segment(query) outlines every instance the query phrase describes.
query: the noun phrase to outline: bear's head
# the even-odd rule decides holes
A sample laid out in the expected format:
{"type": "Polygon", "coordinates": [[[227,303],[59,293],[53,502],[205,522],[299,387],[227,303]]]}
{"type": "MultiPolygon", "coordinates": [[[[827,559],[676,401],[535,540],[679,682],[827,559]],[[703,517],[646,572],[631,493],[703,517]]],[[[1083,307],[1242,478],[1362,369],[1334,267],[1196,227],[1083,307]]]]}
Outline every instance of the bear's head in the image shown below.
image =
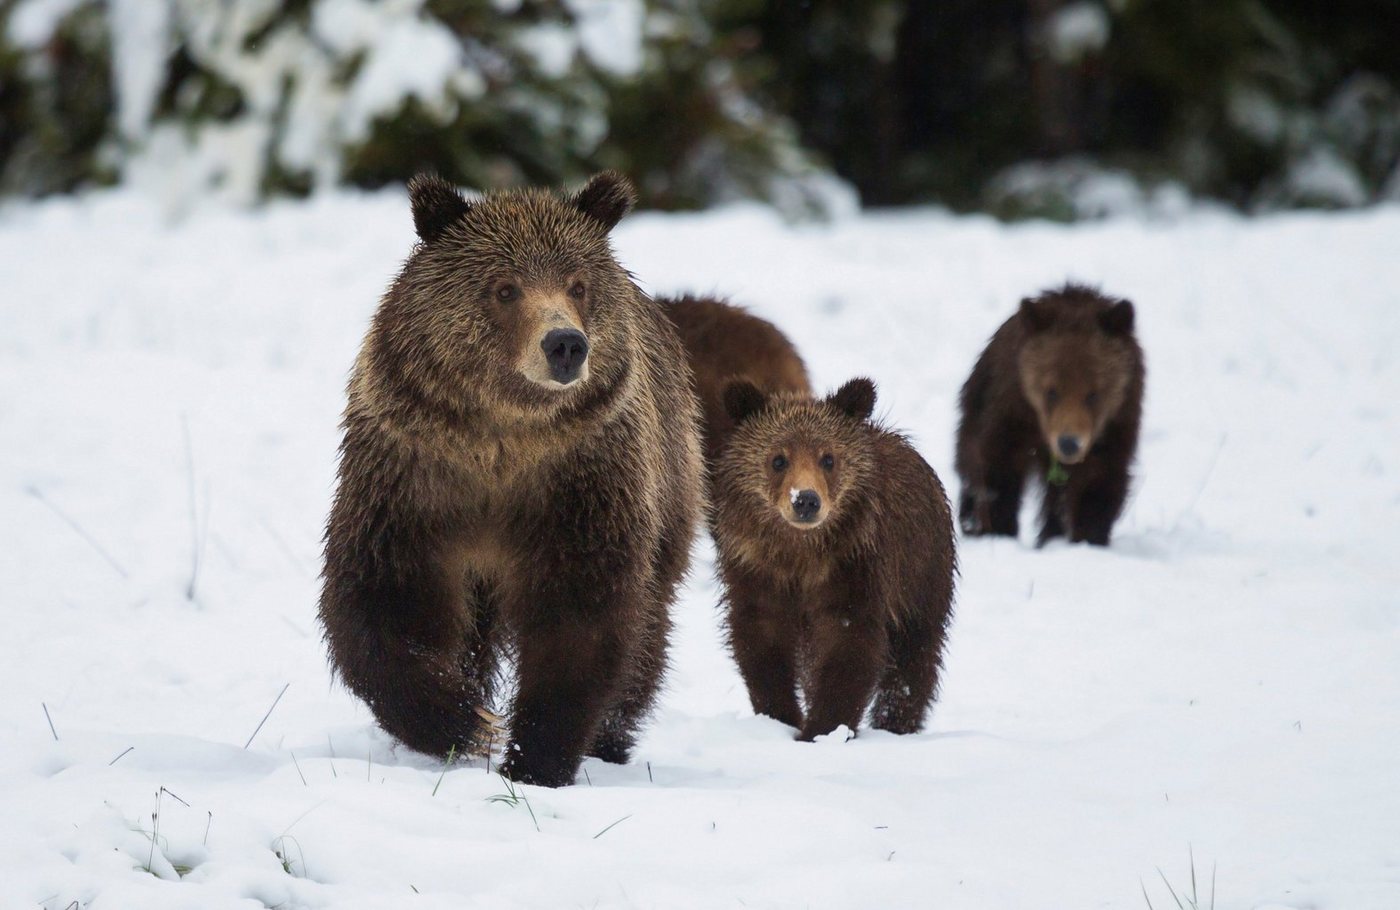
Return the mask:
{"type": "Polygon", "coordinates": [[[1021,390],[1035,413],[1046,445],[1057,459],[1069,465],[1084,460],[1107,424],[1122,407],[1134,372],[1134,307],[1129,301],[1109,298],[1091,288],[1071,285],[1022,300],[1018,315],[1025,337],[1018,359],[1021,390]]]}
{"type": "Polygon", "coordinates": [[[724,392],[724,406],[736,428],[715,472],[715,497],[744,504],[742,508],[765,526],[790,527],[804,532],[819,528],[841,513],[850,493],[868,483],[870,448],[865,425],[873,410],[876,394],[874,384],[868,379],[852,379],[824,400],[791,393],[767,394],[746,380],[729,383],[724,392]]]}
{"type": "Polygon", "coordinates": [[[468,201],[440,177],[416,176],[408,186],[419,243],[376,316],[377,355],[423,399],[450,405],[484,400],[507,417],[522,418],[554,411],[622,380],[629,370],[639,292],[617,261],[609,243],[609,232],[634,204],[635,193],[625,177],[605,171],[572,196],[536,189],[504,191],[468,201]]]}

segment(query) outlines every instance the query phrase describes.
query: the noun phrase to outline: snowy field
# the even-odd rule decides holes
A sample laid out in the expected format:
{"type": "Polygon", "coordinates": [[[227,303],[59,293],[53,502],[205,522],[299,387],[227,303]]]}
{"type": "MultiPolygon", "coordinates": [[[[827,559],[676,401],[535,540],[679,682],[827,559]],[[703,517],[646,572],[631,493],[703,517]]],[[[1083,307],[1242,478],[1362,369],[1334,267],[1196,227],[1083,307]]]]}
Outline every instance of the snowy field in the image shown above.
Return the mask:
{"type": "Polygon", "coordinates": [[[908,431],[951,490],[956,393],[983,342],[1023,295],[1075,276],[1135,300],[1150,374],[1139,482],[1111,549],[966,540],[943,694],[925,735],[797,744],[781,724],[755,716],[719,639],[710,545],[702,543],[680,604],[668,694],[629,767],[589,761],[572,789],[508,789],[481,761],[450,767],[395,747],[348,692],[331,684],[315,619],[320,533],[332,488],[344,380],[371,311],[413,241],[404,195],[332,196],[247,214],[203,209],[175,225],[133,194],[0,208],[0,907],[7,908],[924,908],[1174,908],[1166,883],[1189,892],[1193,858],[1203,908],[1214,867],[1219,910],[1396,910],[1400,896],[1400,209],[1248,220],[1203,211],[1179,221],[1007,226],[928,211],[867,216],[793,229],[758,207],[692,216],[634,215],[615,235],[621,260],[653,292],[722,290],[794,336],[822,389],[863,373],[879,382],[881,413],[908,431]]]}

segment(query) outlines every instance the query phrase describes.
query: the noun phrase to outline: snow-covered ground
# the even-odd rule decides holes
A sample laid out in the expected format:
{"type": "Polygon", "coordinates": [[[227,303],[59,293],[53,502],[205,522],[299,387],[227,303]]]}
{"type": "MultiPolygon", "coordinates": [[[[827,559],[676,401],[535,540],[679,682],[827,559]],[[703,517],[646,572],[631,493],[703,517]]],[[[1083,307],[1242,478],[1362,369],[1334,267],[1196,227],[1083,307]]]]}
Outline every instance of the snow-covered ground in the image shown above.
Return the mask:
{"type": "Polygon", "coordinates": [[[722,290],[776,321],[796,339],[822,388],[863,373],[878,380],[881,412],[909,432],[951,489],[955,393],[984,341],[1022,295],[1075,276],[1136,300],[1149,369],[1146,427],[1135,494],[1110,550],[983,540],[961,542],[962,573],[943,693],[926,734],[798,744],[777,722],[755,717],[718,637],[710,546],[702,545],[681,603],[668,694],[630,767],[587,762],[577,786],[492,802],[508,788],[479,761],[450,768],[395,747],[328,673],[314,617],[320,531],[331,491],[344,379],[375,301],[411,246],[411,221],[403,195],[331,196],[248,214],[206,209],[173,226],[137,196],[121,193],[0,209],[0,906],[7,908],[801,908],[1167,908],[1195,870],[1204,907],[1214,866],[1218,908],[1377,910],[1400,908],[1400,209],[1248,220],[1201,212],[1177,222],[1010,226],[930,212],[883,214],[794,229],[755,207],[687,217],[635,215],[615,235],[621,259],[652,291],[722,290]]]}

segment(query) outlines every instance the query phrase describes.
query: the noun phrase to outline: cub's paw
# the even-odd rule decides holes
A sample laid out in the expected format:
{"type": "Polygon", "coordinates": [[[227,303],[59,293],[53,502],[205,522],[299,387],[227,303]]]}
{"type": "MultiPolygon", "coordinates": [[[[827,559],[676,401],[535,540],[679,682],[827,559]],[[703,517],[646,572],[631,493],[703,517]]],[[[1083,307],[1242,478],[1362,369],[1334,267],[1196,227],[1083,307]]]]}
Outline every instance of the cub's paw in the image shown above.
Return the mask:
{"type": "Polygon", "coordinates": [[[500,765],[498,769],[500,774],[514,782],[552,788],[557,788],[572,785],[576,773],[573,767],[563,767],[556,762],[552,763],[532,762],[516,753],[500,765]]]}

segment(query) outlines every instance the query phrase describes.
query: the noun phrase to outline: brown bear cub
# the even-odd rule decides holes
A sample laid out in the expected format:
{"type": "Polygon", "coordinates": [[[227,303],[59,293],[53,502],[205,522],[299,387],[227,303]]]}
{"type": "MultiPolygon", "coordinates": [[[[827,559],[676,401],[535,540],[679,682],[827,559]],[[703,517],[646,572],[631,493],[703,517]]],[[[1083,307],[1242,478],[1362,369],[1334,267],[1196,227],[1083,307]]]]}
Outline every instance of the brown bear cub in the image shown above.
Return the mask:
{"type": "Polygon", "coordinates": [[[724,407],[724,390],[731,381],[744,379],[767,393],[788,392],[810,396],[811,390],[804,363],[789,339],[773,324],[721,299],[688,296],[659,300],[676,327],[687,353],[704,421],[704,452],[707,465],[713,467],[735,426],[724,407]]]}
{"type": "Polygon", "coordinates": [[[366,701],[385,730],[414,749],[440,756],[481,746],[494,731],[477,711],[492,700],[502,654],[514,656],[517,680],[502,774],[548,787],[570,784],[585,752],[613,762],[627,761],[637,729],[653,705],[665,665],[670,603],[687,566],[702,496],[698,420],[685,354],[665,313],[638,289],[610,250],[609,231],[633,205],[633,189],[621,176],[603,173],[572,197],[535,190],[504,192],[470,203],[439,178],[417,177],[408,185],[419,243],[381,301],[350,379],[337,491],[326,531],[324,585],[319,609],[333,665],[349,688],[366,701]]]}
{"type": "Polygon", "coordinates": [[[919,731],[936,692],[954,587],[955,557],[951,510],[937,475],[903,437],[870,421],[876,390],[868,379],[853,379],[825,400],[790,394],[768,395],[745,381],[730,385],[724,399],[735,429],[713,477],[713,529],[725,593],[728,639],[755,710],[798,728],[798,739],[809,741],[844,724],[855,732],[873,697],[872,726],[899,734],[919,731]],[[800,685],[806,712],[797,698],[800,685]]]}
{"type": "Polygon", "coordinates": [[[962,482],[959,516],[964,533],[1016,536],[1024,479],[1033,468],[1045,484],[1038,546],[1058,536],[1105,546],[1125,502],[1139,434],[1145,375],[1143,354],[1134,334],[1134,306],[1128,301],[1106,297],[1095,289],[1072,284],[1022,301],[1019,310],[995,332],[961,391],[961,418],[956,447],[956,467],[962,482]]]}

